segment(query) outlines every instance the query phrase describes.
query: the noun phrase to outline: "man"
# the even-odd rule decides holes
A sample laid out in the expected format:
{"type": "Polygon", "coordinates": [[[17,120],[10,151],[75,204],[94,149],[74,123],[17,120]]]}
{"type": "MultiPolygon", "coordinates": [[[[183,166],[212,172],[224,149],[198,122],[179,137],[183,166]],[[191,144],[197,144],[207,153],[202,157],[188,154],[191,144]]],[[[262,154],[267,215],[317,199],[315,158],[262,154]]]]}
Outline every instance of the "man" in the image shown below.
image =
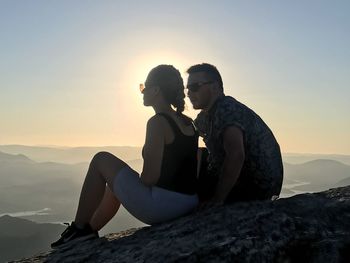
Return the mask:
{"type": "Polygon", "coordinates": [[[199,196],[206,203],[222,204],[238,201],[261,200],[270,200],[280,194],[283,178],[283,167],[280,148],[271,130],[255,112],[230,96],[225,96],[221,76],[215,66],[204,63],[190,67],[187,71],[189,75],[187,84],[188,96],[195,109],[202,109],[194,121],[199,133],[203,138],[209,154],[208,158],[201,158],[208,162],[206,171],[201,171],[199,177],[200,185],[199,196]]]}

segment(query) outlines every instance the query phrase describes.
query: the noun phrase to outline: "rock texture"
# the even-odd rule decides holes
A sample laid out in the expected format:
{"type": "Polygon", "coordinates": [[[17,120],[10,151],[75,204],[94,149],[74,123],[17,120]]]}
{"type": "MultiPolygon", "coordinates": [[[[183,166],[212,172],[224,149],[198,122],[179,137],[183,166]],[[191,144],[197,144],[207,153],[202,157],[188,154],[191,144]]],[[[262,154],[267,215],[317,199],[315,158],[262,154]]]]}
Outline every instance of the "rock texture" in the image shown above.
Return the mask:
{"type": "Polygon", "coordinates": [[[108,235],[102,238],[78,244],[65,249],[55,250],[16,262],[184,262],[318,262],[350,262],[350,186],[312,194],[303,194],[292,197],[271,202],[236,203],[229,206],[219,207],[206,210],[163,224],[108,235]]]}

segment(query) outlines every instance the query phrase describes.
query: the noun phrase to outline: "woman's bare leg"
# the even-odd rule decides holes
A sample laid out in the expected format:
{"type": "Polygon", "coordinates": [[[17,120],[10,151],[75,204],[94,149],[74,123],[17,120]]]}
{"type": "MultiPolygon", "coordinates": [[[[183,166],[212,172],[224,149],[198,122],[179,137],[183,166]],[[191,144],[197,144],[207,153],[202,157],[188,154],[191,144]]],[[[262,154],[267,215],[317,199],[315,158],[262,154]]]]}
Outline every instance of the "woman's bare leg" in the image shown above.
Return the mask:
{"type": "Polygon", "coordinates": [[[98,208],[95,212],[89,224],[90,224],[91,228],[98,231],[104,227],[114,216],[117,212],[120,206],[120,203],[108,186],[106,186],[106,187],[103,198],[98,208]]]}
{"type": "Polygon", "coordinates": [[[105,194],[106,182],[110,189],[113,189],[113,182],[114,178],[119,172],[123,167],[128,165],[122,161],[118,158],[111,154],[107,152],[98,152],[93,158],[91,162],[81,191],[78,208],[74,222],[79,226],[83,226],[89,223],[97,210],[105,194]]]}

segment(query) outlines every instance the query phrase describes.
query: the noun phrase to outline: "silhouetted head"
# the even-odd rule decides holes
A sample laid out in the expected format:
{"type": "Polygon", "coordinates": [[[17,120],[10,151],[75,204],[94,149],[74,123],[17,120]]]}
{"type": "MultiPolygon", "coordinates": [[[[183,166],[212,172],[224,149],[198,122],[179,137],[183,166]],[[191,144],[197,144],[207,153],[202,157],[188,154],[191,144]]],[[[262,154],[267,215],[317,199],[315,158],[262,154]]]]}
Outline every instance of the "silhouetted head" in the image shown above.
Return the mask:
{"type": "Polygon", "coordinates": [[[215,66],[207,63],[203,63],[201,64],[197,64],[190,67],[187,71],[188,74],[190,75],[196,73],[203,73],[204,77],[205,77],[205,81],[212,81],[217,83],[218,88],[220,88],[223,92],[223,82],[221,76],[219,72],[215,66]]]}
{"type": "Polygon", "coordinates": [[[213,104],[217,98],[223,94],[223,84],[221,76],[219,72],[216,67],[210,64],[206,63],[202,63],[190,67],[187,71],[189,75],[187,84],[188,96],[190,99],[194,109],[202,109],[206,110],[210,108],[213,104]]]}
{"type": "Polygon", "coordinates": [[[145,89],[143,90],[144,98],[144,103],[147,107],[152,105],[152,95],[148,96],[147,92],[152,93],[152,88],[154,94],[159,90],[163,97],[165,101],[176,108],[176,113],[180,114],[184,111],[185,103],[184,99],[185,97],[183,80],[180,73],[176,68],[171,65],[159,65],[151,70],[148,75],[145,84],[145,89]]]}

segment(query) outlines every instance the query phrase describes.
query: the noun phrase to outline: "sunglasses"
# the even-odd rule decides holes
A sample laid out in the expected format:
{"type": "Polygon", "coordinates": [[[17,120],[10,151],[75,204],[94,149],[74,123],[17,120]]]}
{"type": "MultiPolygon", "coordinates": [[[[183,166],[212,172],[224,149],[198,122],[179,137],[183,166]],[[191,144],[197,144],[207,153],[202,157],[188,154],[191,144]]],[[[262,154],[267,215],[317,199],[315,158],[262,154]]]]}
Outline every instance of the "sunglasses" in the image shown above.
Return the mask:
{"type": "Polygon", "coordinates": [[[186,88],[190,91],[193,92],[197,92],[200,88],[201,87],[207,84],[210,84],[214,82],[215,81],[209,81],[205,82],[201,82],[193,83],[189,85],[188,84],[186,88]]]}

